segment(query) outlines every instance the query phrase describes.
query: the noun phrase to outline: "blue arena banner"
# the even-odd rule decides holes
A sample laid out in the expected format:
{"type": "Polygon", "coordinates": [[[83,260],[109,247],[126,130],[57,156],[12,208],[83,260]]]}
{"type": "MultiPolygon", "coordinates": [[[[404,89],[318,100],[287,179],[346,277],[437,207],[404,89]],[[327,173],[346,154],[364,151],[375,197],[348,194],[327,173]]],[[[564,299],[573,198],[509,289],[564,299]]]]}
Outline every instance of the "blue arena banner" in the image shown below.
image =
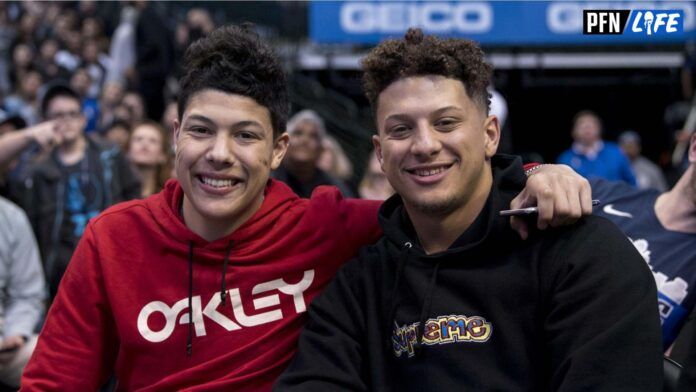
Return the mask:
{"type": "Polygon", "coordinates": [[[310,38],[317,43],[339,43],[374,44],[386,38],[401,37],[409,26],[421,27],[426,33],[447,37],[469,38],[488,45],[629,44],[677,44],[696,39],[696,1],[634,2],[621,1],[603,2],[591,2],[556,1],[542,2],[485,1],[477,2],[427,1],[313,1],[309,9],[309,24],[310,38]],[[583,34],[583,10],[631,10],[629,22],[620,34],[583,34]]]}

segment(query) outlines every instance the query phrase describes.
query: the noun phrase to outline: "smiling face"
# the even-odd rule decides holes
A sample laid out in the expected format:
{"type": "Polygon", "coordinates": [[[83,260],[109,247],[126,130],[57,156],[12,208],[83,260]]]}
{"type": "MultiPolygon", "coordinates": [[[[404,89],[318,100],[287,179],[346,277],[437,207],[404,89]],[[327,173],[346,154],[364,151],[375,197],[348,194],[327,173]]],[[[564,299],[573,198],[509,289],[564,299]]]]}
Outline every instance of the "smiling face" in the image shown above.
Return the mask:
{"type": "MultiPolygon", "coordinates": [[[[174,121],[176,146],[175,168],[176,174],[185,194],[183,207],[186,224],[197,233],[202,234],[196,228],[222,225],[233,230],[255,213],[262,204],[264,190],[271,171],[279,166],[287,147],[288,137],[285,133],[274,140],[269,110],[250,98],[214,90],[202,90],[191,97],[184,111],[181,122],[174,121]]],[[[213,236],[218,237],[228,233],[220,232],[213,236]]]]}
{"type": "Polygon", "coordinates": [[[379,94],[376,116],[379,135],[372,138],[383,170],[395,191],[401,195],[407,210],[414,209],[423,213],[448,214],[465,206],[473,196],[489,190],[492,180],[490,160],[497,148],[499,136],[499,127],[495,116],[486,116],[484,109],[473,101],[466,93],[465,87],[460,81],[439,76],[418,76],[398,79],[379,94]]]}

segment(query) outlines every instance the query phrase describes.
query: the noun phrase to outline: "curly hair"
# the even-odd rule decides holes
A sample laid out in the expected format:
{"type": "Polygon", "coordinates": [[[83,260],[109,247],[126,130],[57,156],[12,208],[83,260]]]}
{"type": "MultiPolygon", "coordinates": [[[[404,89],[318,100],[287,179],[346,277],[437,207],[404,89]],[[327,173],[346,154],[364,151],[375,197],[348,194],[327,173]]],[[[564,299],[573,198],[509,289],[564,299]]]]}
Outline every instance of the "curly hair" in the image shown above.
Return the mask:
{"type": "Polygon", "coordinates": [[[181,91],[177,103],[180,122],[188,102],[193,95],[202,90],[211,89],[252,98],[259,104],[266,107],[270,112],[274,138],[285,131],[289,108],[289,103],[286,77],[279,58],[270,46],[262,41],[249,23],[238,26],[224,26],[216,29],[207,36],[196,41],[189,46],[184,54],[183,67],[184,72],[180,80],[181,91]]]}
{"type": "Polygon", "coordinates": [[[406,33],[403,39],[395,40],[386,40],[371,50],[367,56],[362,60],[362,67],[364,71],[363,82],[364,90],[374,113],[377,109],[378,95],[391,84],[398,79],[412,76],[439,75],[461,81],[464,85],[468,96],[483,107],[488,112],[490,104],[490,96],[487,89],[492,73],[492,67],[485,62],[484,54],[480,47],[472,41],[464,39],[442,39],[431,35],[425,36],[420,28],[410,28],[406,33]]]}

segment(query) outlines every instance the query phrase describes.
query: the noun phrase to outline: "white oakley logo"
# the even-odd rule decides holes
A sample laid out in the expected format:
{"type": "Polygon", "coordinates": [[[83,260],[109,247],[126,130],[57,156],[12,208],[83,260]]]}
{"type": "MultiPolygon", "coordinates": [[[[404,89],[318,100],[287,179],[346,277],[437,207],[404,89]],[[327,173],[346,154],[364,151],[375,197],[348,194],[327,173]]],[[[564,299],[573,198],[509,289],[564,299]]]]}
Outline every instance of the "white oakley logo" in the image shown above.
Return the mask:
{"type": "MultiPolygon", "coordinates": [[[[284,317],[280,308],[253,315],[247,315],[244,311],[239,288],[233,288],[228,290],[233,312],[236,322],[217,311],[217,307],[221,304],[220,292],[214,293],[207,304],[203,308],[200,296],[192,296],[192,312],[185,312],[179,317],[179,313],[188,309],[188,298],[180,299],[172,307],[161,301],[153,301],[144,306],[139,314],[137,321],[138,330],[143,338],[154,343],[162,342],[170,337],[177,323],[178,317],[178,324],[189,324],[190,313],[193,313],[193,322],[196,336],[206,336],[206,330],[204,316],[229,331],[238,330],[244,327],[250,327],[279,320],[284,317]],[[165,325],[158,331],[153,331],[148,324],[149,317],[155,313],[161,313],[165,319],[165,325]]],[[[297,284],[288,284],[281,278],[268,282],[258,284],[251,290],[253,296],[263,293],[276,290],[286,295],[292,296],[296,313],[306,312],[306,305],[303,293],[307,290],[313,281],[314,275],[314,270],[308,270],[303,273],[302,279],[297,284]]],[[[280,298],[278,294],[272,294],[253,299],[253,310],[259,310],[280,305],[280,298]]]]}
{"type": "Polygon", "coordinates": [[[620,211],[613,208],[613,204],[609,204],[603,207],[603,211],[608,214],[623,217],[629,218],[633,218],[632,214],[631,214],[627,212],[620,211]]]}

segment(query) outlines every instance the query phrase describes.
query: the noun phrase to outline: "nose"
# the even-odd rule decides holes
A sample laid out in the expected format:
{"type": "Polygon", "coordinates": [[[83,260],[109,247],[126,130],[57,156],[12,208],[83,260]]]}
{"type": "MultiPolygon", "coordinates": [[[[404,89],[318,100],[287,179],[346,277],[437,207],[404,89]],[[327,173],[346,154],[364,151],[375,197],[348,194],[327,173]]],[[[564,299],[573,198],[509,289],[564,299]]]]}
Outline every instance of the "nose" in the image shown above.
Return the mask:
{"type": "Polygon", "coordinates": [[[439,139],[439,133],[428,124],[419,124],[415,132],[415,136],[412,140],[411,149],[411,153],[418,158],[426,160],[431,157],[436,155],[440,152],[442,145],[439,139]]]}
{"type": "Polygon", "coordinates": [[[234,157],[231,144],[232,142],[230,137],[221,131],[216,136],[212,142],[212,144],[206,154],[206,159],[211,163],[215,165],[232,165],[234,162],[234,157]]]}

